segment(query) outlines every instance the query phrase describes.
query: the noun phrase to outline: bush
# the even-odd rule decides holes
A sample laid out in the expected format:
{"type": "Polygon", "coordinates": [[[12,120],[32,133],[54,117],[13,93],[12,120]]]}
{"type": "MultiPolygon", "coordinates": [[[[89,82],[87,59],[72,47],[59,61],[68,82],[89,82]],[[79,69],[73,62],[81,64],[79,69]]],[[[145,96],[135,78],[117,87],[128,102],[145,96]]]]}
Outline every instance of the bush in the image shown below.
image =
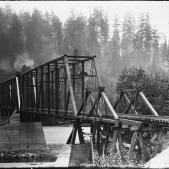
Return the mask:
{"type": "Polygon", "coordinates": [[[161,144],[159,140],[155,140],[152,142],[148,139],[146,140],[145,141],[145,155],[146,153],[145,159],[143,159],[139,151],[134,151],[131,156],[129,153],[129,149],[124,146],[122,142],[119,143],[120,153],[112,151],[112,146],[110,142],[107,149],[109,151],[106,153],[108,154],[99,156],[99,155],[96,150],[94,153],[95,162],[96,163],[92,164],[90,162],[82,164],[81,165],[81,166],[90,167],[96,166],[97,167],[143,167],[145,163],[156,155],[161,151],[161,144]]]}
{"type": "Polygon", "coordinates": [[[143,91],[146,96],[155,109],[158,113],[160,115],[167,115],[167,113],[169,110],[169,86],[169,81],[167,80],[162,79],[159,74],[153,75],[146,74],[146,73],[144,70],[135,68],[130,68],[132,69],[124,69],[119,77],[116,87],[116,92],[119,93],[120,89],[131,89],[136,88],[143,91]]]}

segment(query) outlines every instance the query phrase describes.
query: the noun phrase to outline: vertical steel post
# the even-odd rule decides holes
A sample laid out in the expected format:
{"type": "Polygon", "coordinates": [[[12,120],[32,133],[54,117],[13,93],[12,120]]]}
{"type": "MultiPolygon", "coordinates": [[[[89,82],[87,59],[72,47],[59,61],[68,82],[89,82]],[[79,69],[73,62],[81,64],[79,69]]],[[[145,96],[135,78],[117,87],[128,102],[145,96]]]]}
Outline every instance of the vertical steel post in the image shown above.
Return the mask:
{"type": "Polygon", "coordinates": [[[11,99],[12,95],[11,90],[11,84],[9,84],[9,96],[10,94],[9,98],[10,98],[9,104],[10,102],[10,107],[13,105],[11,104],[12,102],[11,101],[12,97],[11,99]]]}
{"type": "Polygon", "coordinates": [[[47,104],[48,110],[48,114],[50,114],[50,64],[48,64],[47,78],[47,94],[48,92],[47,99],[48,97],[47,104]]]}
{"type": "Polygon", "coordinates": [[[64,69],[64,109],[66,113],[66,108],[67,94],[67,80],[66,67],[64,69]]]}
{"type": "Polygon", "coordinates": [[[84,97],[84,91],[85,93],[84,88],[85,88],[84,85],[84,62],[83,60],[81,64],[82,68],[81,76],[82,80],[82,101],[84,97]]]}
{"type": "Polygon", "coordinates": [[[16,83],[17,91],[18,105],[18,110],[20,111],[21,102],[20,98],[20,94],[19,81],[18,77],[16,75],[16,83]]]}
{"type": "Polygon", "coordinates": [[[45,81],[46,79],[45,83],[46,95],[44,98],[44,103],[46,103],[46,105],[45,105],[47,109],[47,113],[48,111],[48,68],[46,74],[45,72],[46,77],[45,81]]]}
{"type": "Polygon", "coordinates": [[[25,93],[24,88],[25,90],[24,81],[24,74],[22,77],[22,92],[21,99],[23,109],[25,106],[25,93]]]}
{"type": "Polygon", "coordinates": [[[72,67],[73,71],[73,75],[72,78],[73,76],[72,80],[73,90],[75,93],[75,80],[76,76],[75,65],[73,63],[72,67]]]}
{"type": "Polygon", "coordinates": [[[55,102],[56,105],[55,107],[56,111],[56,115],[59,108],[59,72],[57,66],[57,60],[55,63],[55,98],[56,104],[55,102]]]}
{"type": "Polygon", "coordinates": [[[29,92],[28,79],[28,71],[27,73],[26,76],[27,74],[26,80],[27,88],[26,86],[27,93],[26,91],[27,95],[27,100],[26,98],[27,102],[27,111],[28,113],[28,109],[29,105],[28,107],[29,103],[29,100],[28,102],[29,96],[29,92]]]}
{"type": "Polygon", "coordinates": [[[32,111],[34,106],[33,105],[34,97],[33,99],[34,94],[34,90],[33,79],[32,81],[33,77],[33,72],[31,70],[30,75],[31,75],[30,82],[30,88],[31,96],[30,94],[31,103],[31,107],[32,111]]]}
{"type": "Polygon", "coordinates": [[[33,89],[34,96],[35,104],[36,106],[36,88],[35,77],[32,77],[33,89]]]}
{"type": "Polygon", "coordinates": [[[53,110],[53,100],[54,100],[53,95],[54,89],[53,91],[54,79],[53,81],[54,77],[53,79],[54,73],[52,70],[51,75],[51,107],[53,110]]]}
{"type": "Polygon", "coordinates": [[[43,65],[41,68],[41,107],[42,105],[41,109],[42,107],[42,113],[44,110],[44,97],[43,90],[44,92],[43,87],[43,65]]]}
{"type": "Polygon", "coordinates": [[[38,98],[37,100],[38,96],[38,69],[36,69],[36,100],[35,104],[36,108],[36,112],[37,112],[38,106],[38,98]]]}

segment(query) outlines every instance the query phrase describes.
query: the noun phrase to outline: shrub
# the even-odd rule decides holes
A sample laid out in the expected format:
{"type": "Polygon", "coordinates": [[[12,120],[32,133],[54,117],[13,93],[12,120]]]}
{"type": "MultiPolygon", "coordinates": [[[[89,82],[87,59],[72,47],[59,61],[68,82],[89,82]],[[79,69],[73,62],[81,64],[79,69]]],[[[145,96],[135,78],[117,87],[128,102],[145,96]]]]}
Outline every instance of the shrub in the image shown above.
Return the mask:
{"type": "Polygon", "coordinates": [[[146,74],[146,73],[144,70],[135,68],[132,68],[128,69],[124,69],[119,77],[116,87],[117,94],[118,92],[119,94],[120,89],[129,89],[138,88],[138,89],[143,91],[146,96],[155,109],[159,114],[160,115],[167,115],[167,113],[169,110],[169,81],[167,80],[162,79],[159,74],[153,75],[146,74]]]}

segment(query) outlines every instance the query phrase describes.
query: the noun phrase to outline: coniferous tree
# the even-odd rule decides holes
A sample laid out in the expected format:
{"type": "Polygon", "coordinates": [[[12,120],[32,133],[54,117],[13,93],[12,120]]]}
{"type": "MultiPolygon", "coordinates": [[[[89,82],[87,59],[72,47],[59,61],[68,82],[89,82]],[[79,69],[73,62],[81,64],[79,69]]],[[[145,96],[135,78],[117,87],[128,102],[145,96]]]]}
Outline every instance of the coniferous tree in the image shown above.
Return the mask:
{"type": "Polygon", "coordinates": [[[7,32],[6,34],[5,30],[6,32],[5,26],[5,22],[4,24],[5,18],[3,11],[0,9],[0,22],[1,20],[0,25],[0,61],[5,58],[6,58],[8,49],[7,32]]]}
{"type": "Polygon", "coordinates": [[[152,35],[152,44],[151,51],[152,59],[151,68],[150,72],[153,74],[155,74],[155,73],[159,72],[160,68],[160,64],[159,49],[159,38],[158,34],[156,30],[153,30],[152,35]]]}
{"type": "Polygon", "coordinates": [[[98,33],[97,24],[95,16],[91,15],[93,16],[90,16],[88,20],[87,31],[87,37],[88,51],[89,55],[95,55],[99,57],[100,55],[100,46],[98,38],[99,37],[98,33]]]}
{"type": "Polygon", "coordinates": [[[43,24],[42,18],[40,12],[36,9],[35,9],[32,14],[31,19],[28,25],[27,34],[26,47],[28,52],[30,56],[30,57],[34,59],[35,65],[39,63],[42,59],[41,55],[42,57],[42,46],[43,48],[42,41],[42,33],[43,35],[42,26],[42,22],[43,24]]]}
{"type": "Polygon", "coordinates": [[[140,66],[146,69],[147,67],[147,65],[145,63],[149,64],[151,61],[151,50],[153,38],[153,29],[151,28],[149,14],[147,13],[146,15],[142,14],[141,15],[139,21],[139,23],[137,31],[135,35],[134,45],[134,49],[140,63],[140,66]]]}
{"type": "Polygon", "coordinates": [[[59,55],[63,54],[63,40],[62,27],[62,23],[59,19],[58,17],[53,14],[52,13],[51,20],[52,34],[54,49],[56,54],[59,55]]]}
{"type": "Polygon", "coordinates": [[[16,59],[17,55],[21,54],[23,51],[23,40],[22,31],[22,27],[19,20],[17,15],[15,14],[14,13],[10,29],[9,30],[8,37],[9,43],[9,47],[8,51],[9,49],[10,61],[10,65],[12,69],[13,67],[13,65],[16,59]]]}
{"type": "Polygon", "coordinates": [[[108,18],[101,9],[94,9],[93,13],[92,14],[89,18],[88,21],[87,32],[87,36],[89,52],[90,53],[98,56],[98,58],[104,58],[105,51],[107,47],[108,43],[109,35],[109,27],[108,18]]]}
{"type": "Polygon", "coordinates": [[[117,15],[116,15],[114,19],[113,28],[113,34],[110,44],[111,42],[111,49],[112,63],[111,61],[112,65],[112,71],[114,75],[117,75],[119,72],[121,68],[120,67],[121,58],[120,53],[120,32],[119,28],[120,24],[119,23],[119,19],[117,15]]]}
{"type": "Polygon", "coordinates": [[[63,50],[68,54],[69,54],[73,55],[77,50],[79,55],[83,55],[85,53],[86,49],[86,33],[85,35],[86,27],[86,21],[85,17],[81,16],[75,16],[73,13],[68,19],[65,24],[64,35],[64,39],[63,50]]]}
{"type": "Polygon", "coordinates": [[[137,59],[137,57],[133,54],[135,54],[134,51],[134,41],[135,25],[135,21],[133,16],[129,13],[127,14],[126,14],[123,22],[122,29],[122,40],[121,44],[122,56],[122,66],[125,67],[132,66],[132,63],[135,63],[137,59]]]}
{"type": "Polygon", "coordinates": [[[160,54],[161,58],[165,61],[168,61],[167,54],[168,56],[168,52],[166,39],[165,38],[164,43],[161,44],[160,49],[160,54]]]}

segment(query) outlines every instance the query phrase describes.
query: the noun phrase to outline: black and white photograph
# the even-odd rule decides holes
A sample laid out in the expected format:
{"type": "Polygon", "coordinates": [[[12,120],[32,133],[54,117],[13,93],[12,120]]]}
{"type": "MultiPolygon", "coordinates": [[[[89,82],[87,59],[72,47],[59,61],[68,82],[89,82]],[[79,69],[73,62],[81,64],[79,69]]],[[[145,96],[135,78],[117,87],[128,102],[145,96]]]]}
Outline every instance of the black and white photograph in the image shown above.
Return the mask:
{"type": "Polygon", "coordinates": [[[163,1],[0,1],[0,168],[69,168],[73,167],[86,168],[169,168],[169,1],[163,1]]]}

